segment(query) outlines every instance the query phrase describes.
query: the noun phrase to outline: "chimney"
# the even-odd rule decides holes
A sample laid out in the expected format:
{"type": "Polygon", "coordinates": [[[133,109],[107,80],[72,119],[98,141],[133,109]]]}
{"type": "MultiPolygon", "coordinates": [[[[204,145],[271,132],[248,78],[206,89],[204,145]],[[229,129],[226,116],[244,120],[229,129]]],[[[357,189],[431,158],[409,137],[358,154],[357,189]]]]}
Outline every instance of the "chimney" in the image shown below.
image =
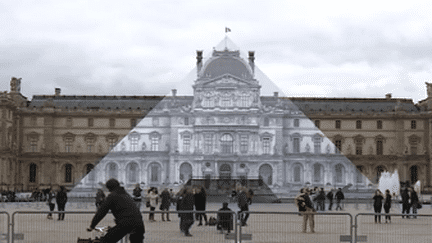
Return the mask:
{"type": "Polygon", "coordinates": [[[274,97],[277,98],[278,98],[278,92],[274,92],[274,97]]]}
{"type": "Polygon", "coordinates": [[[197,73],[199,73],[202,67],[202,59],[203,59],[202,55],[203,51],[202,50],[198,50],[196,51],[197,53],[197,58],[196,56],[197,62],[197,73]]]}
{"type": "Polygon", "coordinates": [[[390,93],[389,93],[385,95],[386,99],[389,100],[392,98],[392,94],[390,93]]]}
{"type": "Polygon", "coordinates": [[[55,96],[60,96],[61,93],[61,89],[59,88],[55,88],[55,96]]]}
{"type": "Polygon", "coordinates": [[[254,75],[254,62],[255,58],[254,55],[254,51],[249,51],[249,58],[248,58],[249,60],[249,64],[252,70],[252,74],[254,75]]]}
{"type": "Polygon", "coordinates": [[[175,99],[177,92],[177,90],[176,89],[172,89],[172,95],[175,99]]]}

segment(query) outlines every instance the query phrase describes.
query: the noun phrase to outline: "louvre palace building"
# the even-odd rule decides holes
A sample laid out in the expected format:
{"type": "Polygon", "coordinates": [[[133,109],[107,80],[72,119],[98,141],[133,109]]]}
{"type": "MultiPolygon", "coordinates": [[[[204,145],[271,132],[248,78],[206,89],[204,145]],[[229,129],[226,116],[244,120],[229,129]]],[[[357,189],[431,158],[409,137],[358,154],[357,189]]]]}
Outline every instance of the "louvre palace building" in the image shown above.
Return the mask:
{"type": "Polygon", "coordinates": [[[383,171],[398,171],[400,180],[413,183],[420,179],[424,191],[428,190],[431,184],[430,152],[431,148],[432,87],[427,84],[427,97],[415,105],[411,99],[393,98],[390,93],[380,98],[324,98],[282,97],[276,92],[270,96],[262,96],[260,80],[255,79],[254,51],[248,52],[248,56],[243,58],[238,50],[213,50],[210,58],[203,62],[203,51],[197,51],[197,73],[191,96],[179,96],[175,90],[168,96],[96,96],[62,95],[58,87],[50,95],[36,95],[29,99],[20,93],[21,85],[25,86],[26,80],[12,78],[9,91],[0,92],[0,190],[25,191],[63,185],[70,189],[74,187],[83,189],[100,187],[108,178],[117,178],[126,188],[132,188],[138,183],[145,187],[181,185],[191,178],[260,178],[276,193],[288,193],[304,186],[344,187],[348,185],[353,189],[370,188],[375,184],[383,171]]]}

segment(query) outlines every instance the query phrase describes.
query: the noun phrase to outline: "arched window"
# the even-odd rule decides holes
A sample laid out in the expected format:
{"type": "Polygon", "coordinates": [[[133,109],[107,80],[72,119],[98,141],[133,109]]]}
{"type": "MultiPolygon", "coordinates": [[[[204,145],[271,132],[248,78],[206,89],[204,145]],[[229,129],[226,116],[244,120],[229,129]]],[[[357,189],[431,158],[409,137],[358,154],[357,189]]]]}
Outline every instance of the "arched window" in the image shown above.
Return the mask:
{"type": "Polygon", "coordinates": [[[161,166],[157,163],[151,163],[149,166],[148,172],[149,174],[149,183],[151,184],[160,183],[161,181],[161,166]]]}
{"type": "Polygon", "coordinates": [[[65,182],[67,183],[71,183],[72,181],[72,165],[70,164],[66,164],[65,167],[65,182]]]}
{"type": "Polygon", "coordinates": [[[342,184],[346,181],[344,179],[345,175],[345,169],[343,165],[341,164],[337,164],[334,169],[335,173],[335,183],[342,184]]]}
{"type": "Polygon", "coordinates": [[[128,182],[132,184],[138,182],[138,167],[137,163],[133,162],[134,163],[129,163],[127,167],[127,174],[128,182]]]}
{"type": "Polygon", "coordinates": [[[113,179],[117,179],[118,173],[118,169],[116,164],[112,162],[108,164],[107,169],[108,179],[115,178],[113,179]]]}
{"type": "Polygon", "coordinates": [[[323,166],[321,164],[317,163],[315,165],[314,163],[313,170],[314,175],[313,182],[316,183],[321,183],[323,179],[323,166]]]}
{"type": "Polygon", "coordinates": [[[233,137],[229,134],[224,134],[221,138],[221,152],[227,154],[229,154],[233,153],[233,137]]]}
{"type": "Polygon", "coordinates": [[[263,164],[265,165],[260,166],[259,171],[259,177],[262,178],[263,182],[267,184],[268,185],[272,185],[273,183],[272,173],[273,173],[272,167],[268,164],[263,164]]]}
{"type": "Polygon", "coordinates": [[[303,171],[303,169],[301,165],[300,164],[296,164],[294,167],[293,172],[293,182],[296,183],[302,183],[303,171]]]}
{"type": "Polygon", "coordinates": [[[232,169],[230,165],[228,164],[222,164],[219,169],[219,173],[220,179],[231,179],[232,169]]]}
{"type": "Polygon", "coordinates": [[[31,163],[29,167],[29,182],[33,183],[36,182],[37,172],[37,165],[33,163],[31,163]]]}
{"type": "Polygon", "coordinates": [[[179,177],[181,181],[185,182],[190,179],[192,178],[192,166],[188,163],[182,163],[180,167],[180,175],[179,177]]]}
{"type": "Polygon", "coordinates": [[[91,181],[95,181],[95,172],[91,170],[93,170],[94,169],[94,165],[92,164],[86,164],[86,175],[88,175],[88,180],[91,181]]]}

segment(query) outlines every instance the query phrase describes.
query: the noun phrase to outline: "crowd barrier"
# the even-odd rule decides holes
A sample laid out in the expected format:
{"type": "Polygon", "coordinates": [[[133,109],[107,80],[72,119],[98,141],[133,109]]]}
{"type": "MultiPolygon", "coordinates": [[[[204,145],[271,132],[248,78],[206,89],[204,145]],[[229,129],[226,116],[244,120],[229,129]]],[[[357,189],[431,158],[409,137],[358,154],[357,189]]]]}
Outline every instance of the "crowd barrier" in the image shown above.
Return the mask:
{"type": "MultiPolygon", "coordinates": [[[[388,214],[391,218],[391,223],[385,223],[385,214],[363,213],[357,214],[353,217],[350,213],[338,212],[314,212],[315,233],[310,233],[309,223],[306,233],[302,233],[303,216],[296,212],[259,212],[255,211],[238,213],[231,211],[234,222],[232,231],[228,234],[217,230],[216,226],[207,226],[202,219],[203,226],[199,226],[196,218],[191,230],[192,237],[186,237],[180,230],[180,225],[179,213],[194,213],[195,218],[198,211],[169,211],[170,222],[168,222],[165,212],[159,211],[152,212],[148,211],[142,211],[146,231],[145,236],[145,243],[160,242],[210,242],[252,242],[256,243],[263,242],[319,242],[323,243],[332,242],[431,242],[432,234],[430,227],[432,223],[432,215],[422,214],[414,215],[396,214],[388,214]],[[250,214],[246,226],[242,226],[237,219],[243,214],[250,214]],[[155,222],[149,222],[149,213],[154,213],[155,222]],[[375,223],[375,216],[381,216],[381,223],[375,223]],[[162,214],[164,214],[165,221],[162,221],[162,214]],[[410,218],[402,218],[402,216],[410,216],[410,218]]],[[[77,242],[78,238],[94,238],[95,233],[86,231],[95,213],[94,211],[65,211],[65,220],[57,220],[59,211],[53,211],[53,220],[47,219],[48,211],[14,211],[11,216],[8,212],[0,212],[0,243],[42,242],[46,243],[55,242],[77,242]]],[[[97,226],[114,226],[114,216],[110,212],[97,226]]],[[[208,221],[212,217],[217,219],[218,211],[204,211],[208,221]]],[[[120,243],[128,243],[126,236],[120,243]]]]}

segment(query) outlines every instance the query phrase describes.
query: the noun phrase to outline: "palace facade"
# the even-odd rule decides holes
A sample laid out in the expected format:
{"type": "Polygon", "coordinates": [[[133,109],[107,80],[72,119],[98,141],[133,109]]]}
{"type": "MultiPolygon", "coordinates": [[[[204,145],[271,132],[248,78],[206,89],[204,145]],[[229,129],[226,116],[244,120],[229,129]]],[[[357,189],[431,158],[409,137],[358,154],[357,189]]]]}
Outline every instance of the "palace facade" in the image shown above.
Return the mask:
{"type": "Polygon", "coordinates": [[[226,50],[213,51],[211,58],[204,62],[201,51],[197,51],[197,77],[193,84],[194,96],[177,96],[175,89],[170,96],[64,96],[58,88],[53,95],[34,96],[30,101],[20,93],[21,79],[12,78],[10,92],[0,93],[1,124],[0,141],[0,189],[28,190],[61,185],[71,188],[92,189],[98,187],[109,178],[118,178],[127,188],[139,183],[144,186],[180,185],[190,178],[261,178],[275,193],[288,193],[304,185],[334,187],[368,188],[377,181],[381,172],[398,170],[401,181],[415,182],[420,179],[425,190],[431,186],[430,169],[430,126],[432,118],[430,100],[432,95],[428,84],[428,98],[415,105],[411,99],[392,98],[390,94],[381,99],[371,98],[319,98],[279,97],[276,91],[273,96],[260,96],[260,80],[255,79],[254,52],[249,52],[247,59],[242,58],[239,51],[226,50]]]}

